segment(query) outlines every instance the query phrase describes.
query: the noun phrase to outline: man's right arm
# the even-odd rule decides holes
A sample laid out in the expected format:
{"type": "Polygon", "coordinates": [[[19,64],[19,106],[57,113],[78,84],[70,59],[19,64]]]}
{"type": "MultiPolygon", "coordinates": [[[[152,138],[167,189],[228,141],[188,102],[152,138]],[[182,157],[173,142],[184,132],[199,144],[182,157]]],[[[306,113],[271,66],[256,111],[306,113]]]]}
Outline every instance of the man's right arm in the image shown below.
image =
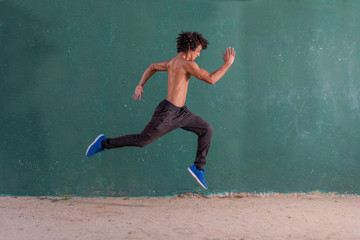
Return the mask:
{"type": "Polygon", "coordinates": [[[219,69],[212,73],[200,68],[195,62],[189,62],[186,68],[187,71],[192,75],[197,78],[210,84],[214,84],[221,79],[228,70],[234,61],[235,57],[235,51],[229,47],[229,48],[226,49],[226,53],[223,54],[224,63],[219,69]]]}
{"type": "Polygon", "coordinates": [[[158,63],[154,63],[149,66],[145,71],[138,85],[136,86],[134,96],[133,94],[133,99],[136,100],[141,100],[142,93],[144,92],[143,87],[147,81],[152,75],[158,71],[167,71],[167,68],[168,62],[162,62],[158,63]]]}

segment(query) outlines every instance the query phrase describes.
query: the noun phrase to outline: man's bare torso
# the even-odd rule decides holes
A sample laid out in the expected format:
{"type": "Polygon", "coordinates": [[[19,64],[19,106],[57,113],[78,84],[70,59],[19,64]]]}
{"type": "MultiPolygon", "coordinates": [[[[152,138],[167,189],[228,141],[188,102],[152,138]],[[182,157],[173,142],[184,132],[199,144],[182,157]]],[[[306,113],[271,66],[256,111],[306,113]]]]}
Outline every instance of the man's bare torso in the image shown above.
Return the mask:
{"type": "Polygon", "coordinates": [[[202,45],[200,45],[194,50],[189,50],[186,52],[181,52],[169,61],[157,63],[152,63],[145,71],[139,83],[135,88],[135,92],[133,96],[134,100],[141,100],[141,97],[144,91],[143,87],[149,78],[157,71],[168,71],[168,77],[167,100],[176,106],[180,107],[184,106],[186,99],[189,81],[191,76],[210,84],[215,84],[225,74],[232,64],[235,58],[235,51],[229,47],[223,55],[224,63],[220,68],[211,74],[205,70],[200,68],[194,61],[199,56],[202,49],[202,45]]]}
{"type": "Polygon", "coordinates": [[[180,107],[184,106],[186,99],[189,81],[191,76],[185,69],[186,63],[187,65],[189,61],[178,55],[172,59],[168,62],[167,66],[168,70],[168,82],[167,95],[166,99],[176,106],[180,107]]]}

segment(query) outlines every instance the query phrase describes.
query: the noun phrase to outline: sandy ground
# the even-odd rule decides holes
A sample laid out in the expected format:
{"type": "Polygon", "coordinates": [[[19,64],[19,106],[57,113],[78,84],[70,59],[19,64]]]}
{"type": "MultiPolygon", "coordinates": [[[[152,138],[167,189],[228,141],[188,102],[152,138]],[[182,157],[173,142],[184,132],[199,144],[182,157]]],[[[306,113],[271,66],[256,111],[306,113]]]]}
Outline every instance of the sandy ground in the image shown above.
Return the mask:
{"type": "Polygon", "coordinates": [[[93,240],[142,239],[217,239],[221,240],[232,239],[238,240],[243,239],[340,239],[348,240],[360,238],[360,196],[329,195],[317,193],[311,194],[282,194],[254,195],[244,194],[204,197],[200,195],[187,194],[166,198],[73,198],[23,197],[0,197],[0,240],[38,240],[42,239],[55,240],[75,240],[80,239],[93,240]]]}

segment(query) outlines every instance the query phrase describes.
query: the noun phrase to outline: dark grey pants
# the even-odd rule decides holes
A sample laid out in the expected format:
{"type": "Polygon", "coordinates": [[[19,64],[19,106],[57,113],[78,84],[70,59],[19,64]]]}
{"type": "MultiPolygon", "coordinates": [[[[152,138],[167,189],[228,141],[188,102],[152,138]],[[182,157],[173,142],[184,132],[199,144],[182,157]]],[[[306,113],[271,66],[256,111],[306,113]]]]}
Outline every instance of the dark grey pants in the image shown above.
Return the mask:
{"type": "Polygon", "coordinates": [[[206,164],[206,156],[209,150],[213,129],[211,125],[199,116],[190,111],[186,106],[182,107],[177,107],[165,99],[159,104],[155,110],[151,120],[140,134],[125,135],[125,136],[114,138],[107,138],[102,143],[102,148],[107,149],[129,146],[143,147],[145,146],[173,130],[180,128],[193,132],[198,135],[198,143],[196,157],[194,162],[198,170],[202,170],[204,165],[206,164]]]}

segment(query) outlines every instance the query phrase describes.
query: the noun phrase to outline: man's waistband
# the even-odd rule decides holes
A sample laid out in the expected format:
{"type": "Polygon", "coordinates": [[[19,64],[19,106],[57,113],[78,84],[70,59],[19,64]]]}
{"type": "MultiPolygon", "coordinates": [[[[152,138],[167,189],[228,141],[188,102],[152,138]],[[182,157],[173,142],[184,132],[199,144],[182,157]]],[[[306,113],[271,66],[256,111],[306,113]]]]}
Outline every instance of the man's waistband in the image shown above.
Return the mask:
{"type": "Polygon", "coordinates": [[[160,104],[165,106],[169,108],[174,110],[178,110],[178,111],[184,108],[186,108],[186,106],[180,107],[176,106],[166,99],[165,99],[159,104],[160,106],[160,104]]]}

